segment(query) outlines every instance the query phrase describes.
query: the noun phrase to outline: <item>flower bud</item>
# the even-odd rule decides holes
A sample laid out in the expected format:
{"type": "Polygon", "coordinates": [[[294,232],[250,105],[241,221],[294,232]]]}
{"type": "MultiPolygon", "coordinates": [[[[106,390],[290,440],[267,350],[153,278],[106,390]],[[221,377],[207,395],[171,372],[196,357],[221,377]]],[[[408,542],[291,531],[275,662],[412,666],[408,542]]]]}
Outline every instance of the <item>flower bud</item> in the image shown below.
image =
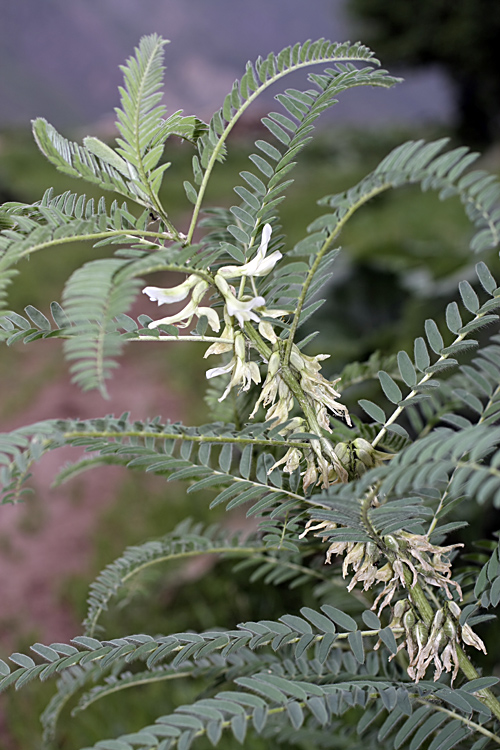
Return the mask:
{"type": "Polygon", "coordinates": [[[293,345],[290,357],[290,361],[293,366],[299,371],[304,370],[305,364],[300,352],[296,346],[293,345]]]}
{"type": "Polygon", "coordinates": [[[276,351],[271,354],[268,365],[268,373],[267,377],[270,378],[274,377],[278,372],[280,368],[280,360],[279,353],[276,351]]]}
{"type": "Polygon", "coordinates": [[[236,332],[234,339],[234,348],[236,357],[241,360],[245,360],[245,340],[243,335],[240,332],[236,332]]]}

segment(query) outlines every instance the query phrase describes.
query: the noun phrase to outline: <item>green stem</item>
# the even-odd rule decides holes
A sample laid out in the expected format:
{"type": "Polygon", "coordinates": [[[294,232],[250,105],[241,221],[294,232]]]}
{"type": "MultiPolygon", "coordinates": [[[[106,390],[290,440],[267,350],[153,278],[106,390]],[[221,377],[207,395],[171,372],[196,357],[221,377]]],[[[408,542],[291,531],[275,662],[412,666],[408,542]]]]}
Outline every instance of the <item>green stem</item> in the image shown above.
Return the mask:
{"type": "Polygon", "coordinates": [[[442,706],[438,706],[436,703],[417,698],[417,701],[423,705],[430,706],[432,710],[444,713],[451,718],[458,720],[475,731],[484,735],[496,743],[500,745],[500,737],[496,735],[481,725],[461,715],[442,706]]]}
{"type": "Polygon", "coordinates": [[[311,283],[324,256],[331,246],[333,242],[339,235],[347,222],[357,209],[373,197],[392,186],[389,184],[384,184],[373,189],[368,193],[358,202],[349,209],[346,213],[337,223],[334,230],[327,236],[309,271],[298,300],[294,316],[286,343],[284,358],[285,363],[289,362],[295,335],[297,330],[302,309],[311,283]]]}
{"type": "Polygon", "coordinates": [[[179,335],[178,336],[170,335],[156,336],[140,335],[135,338],[126,339],[131,342],[138,341],[169,341],[176,342],[181,341],[203,343],[213,343],[233,345],[233,340],[225,339],[221,337],[209,336],[179,335]]]}
{"type": "Polygon", "coordinates": [[[269,79],[265,81],[253,92],[248,97],[241,105],[229,121],[213,150],[207,165],[200,188],[198,192],[198,197],[193,212],[187,236],[187,245],[191,242],[197,223],[198,217],[210,177],[215,164],[219,157],[226,141],[230,133],[237,122],[247,109],[260,95],[264,91],[285,76],[296,71],[309,66],[325,62],[329,63],[353,60],[352,56],[346,55],[341,55],[337,57],[327,57],[319,56],[312,60],[306,60],[295,64],[275,74],[269,79]]]}
{"type": "MultiPolygon", "coordinates": [[[[413,583],[413,576],[408,568],[404,566],[404,572],[406,584],[410,594],[410,598],[417,609],[423,621],[430,631],[434,617],[434,612],[427,599],[419,583],[413,583]]],[[[470,661],[469,658],[461,646],[457,642],[456,649],[460,669],[468,680],[478,679],[480,675],[470,661]]],[[[476,692],[478,697],[491,711],[500,720],[500,702],[490,689],[483,689],[476,692]]]]}
{"type": "Polygon", "coordinates": [[[88,438],[115,438],[136,437],[145,439],[150,438],[165,440],[176,440],[199,443],[256,445],[280,448],[291,446],[303,448],[309,447],[309,443],[298,441],[282,441],[260,438],[250,438],[226,436],[202,435],[191,435],[184,433],[172,433],[134,430],[114,431],[84,431],[75,430],[62,433],[65,439],[88,438]]]}
{"type": "MultiPolygon", "coordinates": [[[[405,398],[382,427],[379,432],[372,441],[372,446],[375,447],[385,435],[389,426],[392,425],[404,410],[413,397],[417,395],[419,387],[432,379],[434,373],[426,373],[418,383],[405,398]]],[[[467,330],[466,332],[459,334],[448,349],[452,349],[456,344],[464,340],[468,336],[467,330]]],[[[449,357],[452,352],[449,353],[441,354],[439,358],[435,364],[445,361],[449,357]]],[[[480,320],[487,312],[477,314],[472,321],[480,320]]]]}
{"type": "MultiPolygon", "coordinates": [[[[323,435],[323,431],[318,421],[313,405],[304,392],[290,367],[281,361],[280,375],[297,400],[305,418],[308,430],[312,433],[318,435],[318,440],[311,440],[307,447],[312,448],[321,461],[325,455],[331,462],[341,477],[345,472],[336,455],[333,447],[330,441],[323,435]]],[[[265,359],[269,360],[272,352],[260,335],[250,323],[246,323],[245,331],[252,342],[265,359]]],[[[280,357],[283,357],[283,342],[279,339],[280,353],[280,357]]]]}

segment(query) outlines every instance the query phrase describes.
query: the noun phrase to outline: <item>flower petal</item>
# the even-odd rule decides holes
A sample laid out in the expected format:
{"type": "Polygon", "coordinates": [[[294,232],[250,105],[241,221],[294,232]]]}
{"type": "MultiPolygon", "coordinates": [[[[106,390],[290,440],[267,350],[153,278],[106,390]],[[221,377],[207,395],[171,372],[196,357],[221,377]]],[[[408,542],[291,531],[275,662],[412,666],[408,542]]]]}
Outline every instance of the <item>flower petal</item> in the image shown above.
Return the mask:
{"type": "Polygon", "coordinates": [[[223,278],[234,278],[244,276],[262,276],[266,275],[271,271],[282,256],[281,252],[277,251],[273,252],[268,258],[265,258],[272,231],[271,224],[266,224],[263,229],[262,234],[261,243],[257,252],[253,259],[240,266],[231,265],[222,267],[217,271],[223,278]]]}
{"type": "Polygon", "coordinates": [[[162,288],[151,286],[146,287],[141,291],[149,296],[152,301],[157,301],[158,305],[174,303],[184,300],[188,295],[193,287],[198,283],[199,279],[195,274],[191,274],[184,282],[176,286],[169,288],[162,288]]]}

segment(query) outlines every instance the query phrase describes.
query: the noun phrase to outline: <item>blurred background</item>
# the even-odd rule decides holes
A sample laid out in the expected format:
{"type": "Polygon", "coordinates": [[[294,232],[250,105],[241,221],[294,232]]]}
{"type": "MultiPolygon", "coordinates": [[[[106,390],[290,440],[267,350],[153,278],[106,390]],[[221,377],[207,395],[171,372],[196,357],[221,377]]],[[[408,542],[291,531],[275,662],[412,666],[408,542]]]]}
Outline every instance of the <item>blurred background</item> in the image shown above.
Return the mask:
{"type": "MultiPolygon", "coordinates": [[[[315,200],[350,187],[375,167],[391,148],[408,139],[450,136],[452,146],[465,144],[481,151],[479,166],[497,173],[500,168],[499,133],[500,85],[500,7],[497,0],[420,0],[417,13],[412,0],[253,0],[31,0],[3,1],[0,26],[0,201],[36,201],[50,185],[58,193],[68,189],[98,196],[98,190],[60,174],[38,154],[31,137],[30,120],[41,115],[73,141],[92,134],[112,141],[122,65],[143,34],[156,32],[172,41],[166,49],[165,103],[170,112],[180,109],[208,120],[249,60],[309,38],[359,39],[373,48],[384,66],[406,80],[391,90],[363,89],[346,93],[318,126],[318,137],[301,155],[281,217],[290,248],[304,235],[306,226],[322,212],[315,200]]],[[[223,520],[207,510],[209,497],[186,495],[183,487],[109,468],[81,476],[60,488],[49,487],[60,463],[73,458],[71,453],[49,455],[34,472],[32,493],[23,505],[3,507],[0,529],[0,657],[36,641],[63,641],[79,633],[89,581],[127,546],[168,532],[187,515],[204,522],[223,520]]],[[[325,304],[310,327],[322,330],[309,353],[330,352],[329,376],[351,361],[364,360],[378,350],[384,357],[412,344],[427,317],[439,317],[446,303],[455,298],[459,279],[474,281],[474,262],[468,248],[471,229],[458,201],[439,202],[436,196],[412,187],[385,195],[363,209],[351,222],[341,239],[343,248],[325,304]]],[[[109,403],[92,393],[81,394],[69,381],[57,340],[4,349],[0,358],[0,432],[49,417],[91,417],[130,410],[135,418],[156,416],[199,425],[210,418],[204,399],[204,368],[197,345],[130,345],[111,386],[109,403]]],[[[151,580],[140,580],[105,625],[113,636],[139,631],[164,632],[206,628],[293,611],[308,593],[263,588],[263,583],[250,584],[226,562],[205,575],[212,562],[198,568],[164,568],[154,580],[159,595],[150,602],[151,580]]],[[[84,261],[103,252],[82,245],[37,255],[24,265],[12,289],[9,306],[20,313],[28,303],[46,312],[51,300],[59,300],[65,279],[84,261]]],[[[268,135],[259,124],[279,87],[249,110],[230,142],[227,167],[215,171],[207,205],[232,205],[239,171],[246,168],[254,139],[268,135]]],[[[37,686],[5,698],[0,718],[0,748],[37,747],[37,712],[47,703],[48,689],[37,686]]],[[[162,199],[179,228],[186,224],[190,207],[179,184],[190,178],[191,146],[170,141],[162,199]]],[[[109,734],[110,701],[72,721],[65,719],[60,748],[79,747],[109,734]]],[[[159,687],[150,689],[143,700],[131,694],[128,715],[116,719],[115,732],[133,731],[169,704],[159,687]]],[[[492,535],[497,520],[486,513],[472,520],[475,537],[492,535]]],[[[307,87],[305,75],[287,79],[285,86],[307,87]]],[[[498,275],[496,253],[484,258],[498,275]]],[[[147,302],[139,299],[133,314],[144,312],[147,302]]],[[[194,687],[179,688],[187,700],[194,687]]]]}

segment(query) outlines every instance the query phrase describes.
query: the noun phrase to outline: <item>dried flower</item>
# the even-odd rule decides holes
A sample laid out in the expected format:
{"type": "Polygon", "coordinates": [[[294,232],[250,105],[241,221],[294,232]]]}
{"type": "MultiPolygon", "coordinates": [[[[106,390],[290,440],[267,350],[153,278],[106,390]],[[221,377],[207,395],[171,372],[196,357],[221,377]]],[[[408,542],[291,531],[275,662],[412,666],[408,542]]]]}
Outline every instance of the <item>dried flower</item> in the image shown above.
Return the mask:
{"type": "Polygon", "coordinates": [[[339,379],[332,382],[325,379],[319,372],[321,368],[320,362],[330,356],[322,354],[312,357],[303,354],[295,344],[291,349],[290,363],[300,374],[300,384],[305,394],[314,404],[318,420],[321,426],[328,431],[332,432],[327,415],[327,410],[336,416],[341,416],[346,420],[347,424],[352,425],[347,408],[336,400],[341,396],[334,388],[339,379]]]}
{"type": "Polygon", "coordinates": [[[285,464],[283,471],[287,473],[292,474],[300,466],[300,462],[302,459],[302,453],[299,449],[294,447],[290,447],[283,457],[283,458],[279,460],[271,467],[267,473],[271,474],[273,470],[282,465],[285,464]]]}

